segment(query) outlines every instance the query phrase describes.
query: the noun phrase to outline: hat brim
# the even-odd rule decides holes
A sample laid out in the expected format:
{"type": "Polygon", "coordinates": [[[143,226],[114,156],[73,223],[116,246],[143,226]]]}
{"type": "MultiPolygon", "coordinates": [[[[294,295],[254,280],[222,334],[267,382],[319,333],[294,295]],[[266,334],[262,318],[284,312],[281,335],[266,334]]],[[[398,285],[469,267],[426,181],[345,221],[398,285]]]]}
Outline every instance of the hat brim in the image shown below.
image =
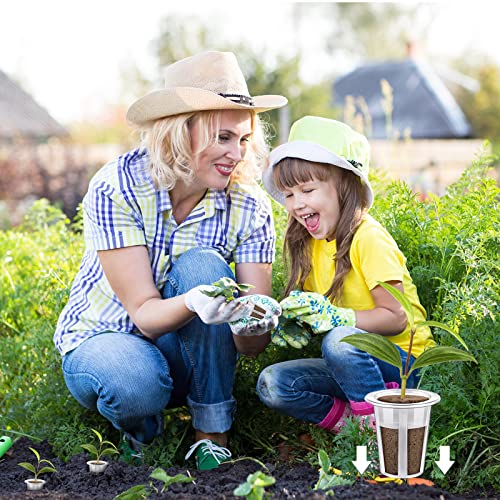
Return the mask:
{"type": "Polygon", "coordinates": [[[285,198],[283,193],[277,189],[273,179],[273,168],[277,163],[285,158],[297,158],[309,161],[334,165],[352,172],[361,178],[366,192],[368,209],[373,204],[373,192],[368,179],[362,171],[356,168],[342,156],[337,155],[325,148],[317,144],[306,141],[293,141],[279,146],[272,151],[269,158],[269,166],[264,172],[262,178],[264,186],[266,190],[274,200],[285,206],[285,198]]]}
{"type": "Polygon", "coordinates": [[[126,117],[128,122],[138,125],[143,125],[154,120],[170,116],[198,111],[235,109],[240,110],[250,110],[258,113],[278,108],[286,105],[288,101],[285,97],[277,95],[265,95],[252,97],[254,106],[237,103],[208,90],[190,87],[175,87],[151,92],[136,101],[129,107],[126,117]]]}

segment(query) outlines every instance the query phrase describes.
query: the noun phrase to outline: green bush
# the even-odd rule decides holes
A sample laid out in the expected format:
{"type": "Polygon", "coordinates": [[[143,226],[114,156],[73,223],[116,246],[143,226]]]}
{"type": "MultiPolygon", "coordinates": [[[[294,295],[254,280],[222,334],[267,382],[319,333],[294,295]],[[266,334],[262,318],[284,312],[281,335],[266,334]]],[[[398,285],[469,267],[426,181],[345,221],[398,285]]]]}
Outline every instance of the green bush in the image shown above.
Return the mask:
{"type": "MultiPolygon", "coordinates": [[[[406,256],[408,265],[429,318],[456,327],[478,361],[478,366],[460,363],[434,366],[422,374],[421,386],[440,393],[442,400],[433,410],[425,474],[452,491],[462,491],[489,486],[498,487],[500,448],[498,435],[499,393],[497,383],[499,375],[500,301],[500,275],[498,251],[500,244],[500,188],[487,174],[490,158],[482,155],[443,196],[420,201],[405,183],[388,181],[379,174],[371,176],[377,196],[371,213],[387,227],[406,256]],[[441,445],[449,445],[455,464],[444,477],[435,465],[441,445]]],[[[58,316],[67,299],[71,283],[80,263],[83,247],[80,217],[72,223],[57,209],[40,199],[20,227],[0,232],[0,405],[2,416],[0,432],[14,436],[19,433],[50,441],[63,459],[78,453],[94,427],[116,443],[117,433],[101,416],[84,409],[70,396],[62,377],[59,355],[53,346],[52,337],[58,316]]],[[[345,462],[345,438],[340,445],[330,434],[267,409],[259,401],[255,391],[256,378],[264,367],[276,362],[301,356],[319,356],[321,338],[317,335],[304,350],[271,346],[255,359],[242,357],[238,363],[235,391],[238,407],[237,416],[230,438],[235,455],[278,458],[278,443],[287,442],[297,460],[317,460],[318,447],[329,450],[334,467],[340,456],[345,462]],[[301,442],[300,433],[313,432],[317,447],[301,442]]],[[[183,410],[168,413],[165,434],[145,457],[153,465],[169,466],[169,462],[180,461],[191,440],[189,418],[183,410]]],[[[281,251],[287,216],[280,206],[273,204],[278,237],[277,260],[273,269],[273,295],[280,300],[286,280],[281,251]]],[[[443,335],[438,342],[452,345],[455,341],[451,336],[443,335]]],[[[355,442],[351,451],[355,458],[355,442]]]]}

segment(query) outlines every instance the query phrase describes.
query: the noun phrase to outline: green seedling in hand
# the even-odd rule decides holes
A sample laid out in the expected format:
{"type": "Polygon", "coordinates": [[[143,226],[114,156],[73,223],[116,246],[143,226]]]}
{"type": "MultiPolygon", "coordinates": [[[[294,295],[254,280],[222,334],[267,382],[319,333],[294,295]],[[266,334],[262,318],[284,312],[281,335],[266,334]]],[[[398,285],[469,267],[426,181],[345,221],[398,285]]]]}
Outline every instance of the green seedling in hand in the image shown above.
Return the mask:
{"type": "Polygon", "coordinates": [[[247,500],[262,500],[265,492],[264,488],[274,484],[276,480],[271,476],[267,476],[262,471],[258,471],[248,476],[246,482],[239,485],[232,493],[236,496],[245,496],[247,500]]]}
{"type": "Polygon", "coordinates": [[[205,291],[201,292],[208,296],[213,297],[224,296],[228,302],[234,300],[235,296],[237,296],[239,292],[246,292],[255,286],[248,284],[237,284],[232,278],[224,277],[219,280],[211,284],[215,288],[209,291],[205,291]]]}
{"type": "Polygon", "coordinates": [[[136,485],[116,496],[113,500],[138,500],[149,497],[153,493],[164,493],[168,488],[170,486],[175,483],[183,483],[192,482],[196,479],[189,477],[183,474],[178,474],[174,476],[169,476],[163,468],[156,468],[150,475],[151,478],[161,481],[163,485],[160,491],[153,484],[151,480],[149,485],[145,484],[136,485]]]}
{"type": "Polygon", "coordinates": [[[427,326],[441,329],[451,334],[468,350],[467,346],[459,334],[443,323],[429,320],[415,323],[412,305],[402,292],[396,288],[384,282],[377,283],[388,291],[402,306],[406,313],[410,327],[410,339],[406,363],[403,370],[401,355],[395,345],[384,336],[370,333],[356,334],[344,337],[341,341],[346,342],[394,366],[400,370],[401,384],[401,399],[405,399],[407,380],[413,371],[422,367],[450,361],[471,361],[477,364],[477,360],[468,352],[450,346],[434,346],[425,350],[416,360],[410,369],[409,364],[412,348],[414,335],[418,327],[427,326]]]}
{"type": "Polygon", "coordinates": [[[116,454],[119,454],[117,447],[109,441],[103,439],[101,434],[95,429],[91,429],[97,437],[99,442],[99,448],[98,448],[92,444],[84,444],[80,446],[90,453],[90,454],[94,456],[93,460],[97,461],[97,462],[101,461],[101,457],[108,455],[108,456],[116,454]],[[102,448],[106,445],[110,446],[107,448],[102,448]]]}
{"type": "Polygon", "coordinates": [[[22,462],[17,464],[29,471],[34,475],[34,479],[38,481],[38,476],[45,473],[53,473],[57,471],[53,463],[48,460],[40,458],[40,455],[36,449],[30,447],[29,449],[33,452],[37,460],[36,466],[27,462],[22,462]],[[49,464],[49,466],[42,466],[43,462],[49,464]]]}

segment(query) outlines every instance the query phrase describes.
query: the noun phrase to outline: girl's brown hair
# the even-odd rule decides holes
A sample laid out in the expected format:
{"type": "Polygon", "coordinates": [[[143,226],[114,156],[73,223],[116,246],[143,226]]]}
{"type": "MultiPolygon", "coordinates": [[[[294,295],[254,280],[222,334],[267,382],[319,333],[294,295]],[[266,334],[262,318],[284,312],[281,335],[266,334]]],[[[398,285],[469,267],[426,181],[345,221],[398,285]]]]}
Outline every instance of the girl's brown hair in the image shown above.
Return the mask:
{"type": "MultiPolygon", "coordinates": [[[[330,287],[325,294],[337,305],[341,305],[344,282],[346,277],[352,266],[349,253],[353,237],[367,210],[367,201],[365,191],[360,177],[348,170],[333,165],[314,162],[293,158],[285,158],[276,164],[273,169],[273,176],[276,187],[281,191],[312,180],[326,181],[333,180],[338,196],[340,216],[335,235],[337,252],[332,257],[336,264],[336,270],[330,287]]],[[[304,283],[311,270],[311,242],[312,238],[306,228],[289,214],[284,241],[284,261],[289,274],[289,279],[285,293],[285,297],[295,288],[303,289],[304,283]]]]}

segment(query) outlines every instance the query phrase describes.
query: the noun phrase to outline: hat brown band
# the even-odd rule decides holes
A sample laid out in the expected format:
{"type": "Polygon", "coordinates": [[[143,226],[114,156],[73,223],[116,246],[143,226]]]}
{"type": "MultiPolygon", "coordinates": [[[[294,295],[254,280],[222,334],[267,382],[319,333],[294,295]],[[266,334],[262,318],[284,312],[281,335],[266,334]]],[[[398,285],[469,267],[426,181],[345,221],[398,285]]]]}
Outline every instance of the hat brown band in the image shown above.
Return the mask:
{"type": "Polygon", "coordinates": [[[254,103],[252,98],[248,96],[239,94],[230,94],[220,93],[217,95],[219,95],[232,101],[233,102],[241,104],[249,105],[250,106],[254,106],[254,103]]]}

